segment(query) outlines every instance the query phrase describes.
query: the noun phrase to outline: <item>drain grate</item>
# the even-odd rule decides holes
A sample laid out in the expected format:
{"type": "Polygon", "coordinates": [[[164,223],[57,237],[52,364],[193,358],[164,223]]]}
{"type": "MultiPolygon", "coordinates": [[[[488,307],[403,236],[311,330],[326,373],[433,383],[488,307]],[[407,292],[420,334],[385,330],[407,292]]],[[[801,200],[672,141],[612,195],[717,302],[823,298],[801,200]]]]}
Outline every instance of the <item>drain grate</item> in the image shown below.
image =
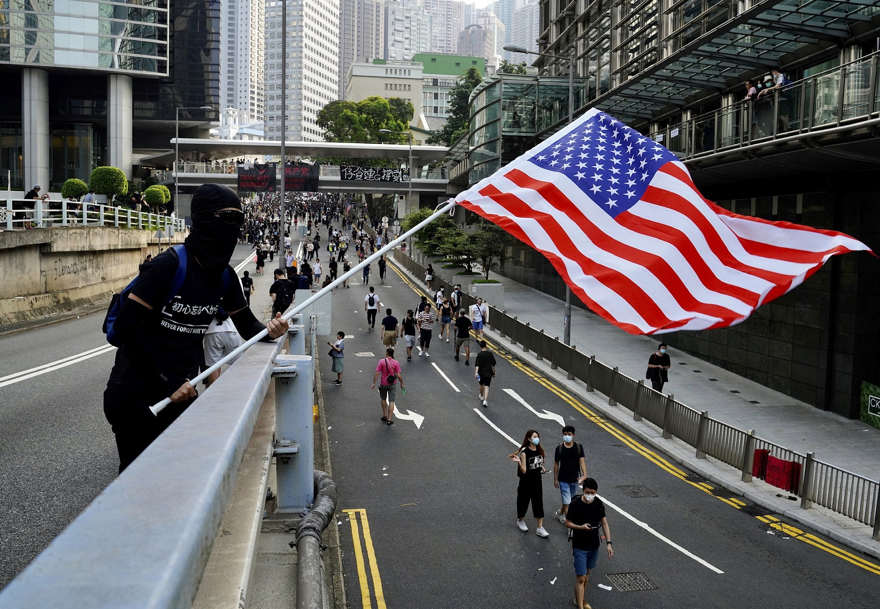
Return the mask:
{"type": "Polygon", "coordinates": [[[610,573],[605,575],[610,582],[617,590],[625,592],[632,591],[646,591],[658,589],[657,587],[643,572],[625,572],[621,573],[610,573]]]}
{"type": "Polygon", "coordinates": [[[658,495],[651,489],[643,485],[621,485],[615,487],[627,496],[633,498],[638,498],[657,497],[658,495]]]}

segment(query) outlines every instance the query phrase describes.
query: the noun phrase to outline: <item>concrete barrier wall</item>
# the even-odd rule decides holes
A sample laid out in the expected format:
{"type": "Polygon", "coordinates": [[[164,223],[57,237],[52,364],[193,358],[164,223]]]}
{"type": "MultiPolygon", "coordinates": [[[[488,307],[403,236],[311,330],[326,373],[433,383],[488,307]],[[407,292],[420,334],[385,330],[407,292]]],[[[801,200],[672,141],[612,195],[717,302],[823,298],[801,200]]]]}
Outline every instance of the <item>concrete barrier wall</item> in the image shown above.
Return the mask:
{"type": "Polygon", "coordinates": [[[179,233],[170,240],[166,238],[159,241],[151,231],[102,227],[73,227],[0,232],[0,332],[99,308],[107,304],[112,294],[120,289],[134,277],[147,254],[155,255],[173,243],[181,243],[186,234],[179,233]]]}

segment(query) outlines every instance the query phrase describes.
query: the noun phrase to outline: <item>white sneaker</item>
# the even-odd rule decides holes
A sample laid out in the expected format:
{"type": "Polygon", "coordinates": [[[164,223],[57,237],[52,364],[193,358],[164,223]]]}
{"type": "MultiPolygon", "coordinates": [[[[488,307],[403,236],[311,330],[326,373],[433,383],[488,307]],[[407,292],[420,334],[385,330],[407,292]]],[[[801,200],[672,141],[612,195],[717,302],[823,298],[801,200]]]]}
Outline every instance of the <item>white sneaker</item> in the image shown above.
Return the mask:
{"type": "Polygon", "coordinates": [[[423,351],[421,347],[419,346],[417,346],[418,351],[418,355],[421,356],[423,355],[423,351]]]}
{"type": "Polygon", "coordinates": [[[446,338],[446,342],[449,343],[450,341],[450,339],[448,338],[446,338]]]}
{"type": "Polygon", "coordinates": [[[425,357],[428,358],[430,357],[430,353],[426,352],[425,353],[425,357]]]}
{"type": "Polygon", "coordinates": [[[543,528],[545,527],[540,527],[536,529],[536,535],[537,535],[542,538],[547,538],[549,537],[549,533],[543,528]]]}
{"type": "Polygon", "coordinates": [[[523,532],[528,532],[528,527],[524,521],[522,520],[517,519],[516,522],[517,527],[523,532]]]}
{"type": "Polygon", "coordinates": [[[486,400],[482,400],[482,405],[483,407],[487,407],[488,405],[486,400]]]}
{"type": "Polygon", "coordinates": [[[561,511],[557,510],[554,515],[555,517],[560,523],[564,525],[566,521],[566,515],[561,512],[561,511]]]}

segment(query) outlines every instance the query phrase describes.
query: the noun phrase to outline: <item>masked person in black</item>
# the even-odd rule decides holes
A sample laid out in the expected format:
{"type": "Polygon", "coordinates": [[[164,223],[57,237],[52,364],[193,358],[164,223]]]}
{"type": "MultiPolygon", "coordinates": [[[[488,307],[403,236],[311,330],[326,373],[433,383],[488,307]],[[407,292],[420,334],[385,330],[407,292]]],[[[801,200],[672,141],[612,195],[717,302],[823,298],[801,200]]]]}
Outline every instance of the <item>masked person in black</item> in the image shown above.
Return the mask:
{"type": "Polygon", "coordinates": [[[192,199],[192,229],[185,241],[186,273],[181,288],[172,294],[178,267],[182,262],[173,248],[164,251],[143,267],[128,296],[123,302],[115,326],[121,341],[104,395],[104,411],[116,437],[121,472],[187,408],[198,394],[188,380],[197,375],[202,355],[202,338],[218,308],[222,306],[229,314],[239,334],[247,340],[267,327],[270,338],[277,338],[287,331],[288,323],[277,316],[265,326],[256,319],[248,307],[241,287],[229,262],[235,248],[244,217],[240,200],[232,190],[220,185],[206,184],[197,189],[192,199]],[[148,407],[170,395],[171,403],[156,416],[148,407]]]}

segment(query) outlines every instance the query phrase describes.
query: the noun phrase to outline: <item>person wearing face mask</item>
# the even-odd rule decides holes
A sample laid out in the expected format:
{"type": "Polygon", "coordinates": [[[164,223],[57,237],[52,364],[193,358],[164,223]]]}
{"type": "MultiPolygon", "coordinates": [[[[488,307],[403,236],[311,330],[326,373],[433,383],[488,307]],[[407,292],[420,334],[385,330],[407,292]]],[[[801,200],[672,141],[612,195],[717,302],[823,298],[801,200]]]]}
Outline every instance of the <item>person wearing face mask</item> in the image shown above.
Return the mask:
{"type": "Polygon", "coordinates": [[[646,378],[651,380],[653,389],[657,391],[662,391],[664,383],[668,382],[668,371],[671,365],[670,358],[667,352],[668,347],[665,343],[661,343],[658,347],[657,351],[650,356],[646,373],[646,378]]]}
{"type": "Polygon", "coordinates": [[[228,187],[206,183],[198,188],[192,198],[192,227],[179,256],[175,248],[169,248],[144,265],[122,304],[114,327],[120,343],[104,394],[104,413],[114,432],[122,471],[185,410],[198,394],[188,380],[197,375],[202,357],[202,339],[220,307],[227,311],[236,331],[247,340],[266,328],[269,332],[268,340],[282,336],[287,330],[289,324],[278,315],[266,325],[259,322],[248,307],[242,288],[229,262],[237,243],[244,217],[239,197],[228,187]],[[148,407],[169,395],[172,403],[157,415],[151,413],[148,407]],[[182,283],[175,276],[185,269],[182,283]]]}
{"type": "Polygon", "coordinates": [[[517,465],[517,474],[519,478],[516,503],[517,511],[516,525],[523,532],[528,532],[528,527],[524,520],[530,502],[532,506],[532,511],[537,523],[536,533],[539,537],[548,538],[549,534],[543,526],[544,513],[542,487],[542,474],[547,472],[544,466],[545,453],[540,444],[540,434],[535,430],[528,430],[519,449],[509,456],[517,465]]]}
{"type": "Polygon", "coordinates": [[[567,509],[579,489],[579,481],[587,477],[587,471],[583,446],[579,443],[574,443],[575,428],[569,424],[562,428],[562,436],[563,442],[556,447],[554,454],[554,486],[560,489],[562,504],[560,509],[554,515],[561,524],[565,524],[567,509]]]}
{"type": "Polygon", "coordinates": [[[576,578],[574,588],[575,597],[574,604],[579,609],[591,609],[591,605],[585,601],[588,588],[589,573],[597,564],[600,544],[599,531],[601,527],[605,542],[609,559],[613,558],[614,553],[609,526],[607,521],[604,504],[596,495],[598,487],[596,480],[587,477],[583,484],[583,493],[573,499],[568,511],[565,526],[570,529],[574,567],[576,578]]]}

